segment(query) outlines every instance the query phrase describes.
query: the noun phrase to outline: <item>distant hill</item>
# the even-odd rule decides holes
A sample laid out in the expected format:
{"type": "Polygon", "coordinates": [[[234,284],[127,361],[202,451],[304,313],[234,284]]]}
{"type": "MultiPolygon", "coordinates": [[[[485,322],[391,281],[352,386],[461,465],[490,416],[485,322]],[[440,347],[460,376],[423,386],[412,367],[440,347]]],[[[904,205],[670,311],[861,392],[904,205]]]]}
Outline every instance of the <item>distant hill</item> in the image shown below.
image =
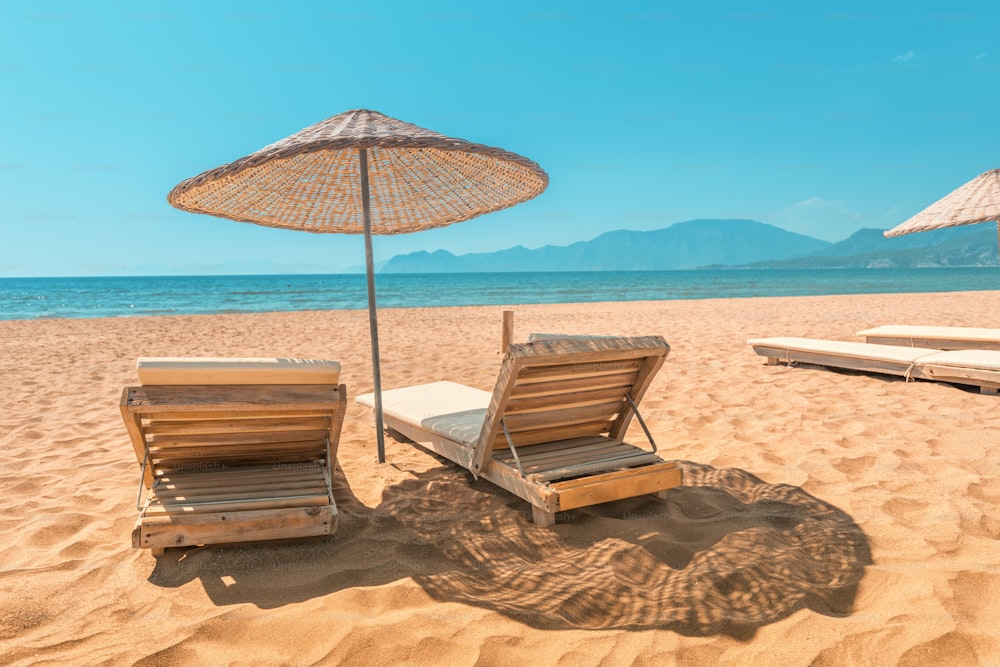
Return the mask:
{"type": "Polygon", "coordinates": [[[745,265],[757,262],[789,259],[822,252],[833,245],[828,242],[786,231],[774,226],[750,220],[692,220],[654,231],[611,231],[591,240],[564,246],[547,246],[533,250],[520,246],[489,253],[475,253],[458,256],[442,250],[431,253],[422,251],[393,257],[384,266],[383,271],[396,273],[431,272],[481,272],[647,270],[694,269],[714,265],[745,265]]]}
{"type": "Polygon", "coordinates": [[[672,270],[714,268],[892,268],[994,266],[998,264],[997,232],[995,223],[956,227],[886,239],[880,229],[862,229],[841,242],[833,243],[794,233],[758,221],[705,219],[684,222],[656,231],[611,231],[591,240],[564,246],[550,246],[534,249],[518,246],[490,253],[476,253],[457,256],[447,251],[417,252],[393,257],[384,264],[382,271],[396,273],[648,270],[672,270]]]}
{"type": "Polygon", "coordinates": [[[977,225],[961,226],[885,239],[881,229],[861,229],[847,239],[816,253],[801,257],[782,260],[751,263],[749,268],[899,268],[996,266],[998,262],[997,228],[995,223],[985,223],[977,225]]]}

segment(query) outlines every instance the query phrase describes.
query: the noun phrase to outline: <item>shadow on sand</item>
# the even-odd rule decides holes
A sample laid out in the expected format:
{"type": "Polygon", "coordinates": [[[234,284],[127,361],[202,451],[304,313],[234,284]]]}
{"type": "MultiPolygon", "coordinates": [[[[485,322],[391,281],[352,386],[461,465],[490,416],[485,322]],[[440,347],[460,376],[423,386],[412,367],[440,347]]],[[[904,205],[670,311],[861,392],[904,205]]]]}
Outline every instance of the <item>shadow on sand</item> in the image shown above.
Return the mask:
{"type": "Polygon", "coordinates": [[[338,532],[332,537],[217,546],[167,552],[148,579],[155,584],[171,588],[199,578],[215,604],[253,603],[262,608],[276,607],[356,587],[376,586],[412,577],[434,600],[461,603],[495,611],[534,627],[554,629],[670,629],[685,635],[726,634],[746,640],[760,627],[805,608],[831,616],[850,614],[858,585],[872,556],[864,533],[847,514],[794,486],[765,483],[748,472],[683,462],[685,485],[670,491],[666,500],[647,496],[563,514],[553,529],[531,525],[527,503],[486,482],[471,484],[467,474],[448,464],[387,489],[379,507],[368,510],[353,496],[342,474],[334,490],[341,516],[338,532]]]}

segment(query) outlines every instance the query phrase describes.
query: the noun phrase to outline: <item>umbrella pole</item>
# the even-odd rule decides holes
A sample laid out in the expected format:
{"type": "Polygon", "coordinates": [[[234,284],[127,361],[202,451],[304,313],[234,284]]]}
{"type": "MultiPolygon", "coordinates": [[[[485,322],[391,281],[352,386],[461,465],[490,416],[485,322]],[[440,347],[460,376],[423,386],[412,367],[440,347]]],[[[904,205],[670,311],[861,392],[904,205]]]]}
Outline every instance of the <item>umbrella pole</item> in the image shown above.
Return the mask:
{"type": "Polygon", "coordinates": [[[362,201],[365,243],[368,303],[372,354],[374,402],[378,458],[379,463],[385,463],[385,451],[383,425],[377,315],[375,296],[374,267],[371,223],[367,149],[359,148],[359,153],[362,201]]]}

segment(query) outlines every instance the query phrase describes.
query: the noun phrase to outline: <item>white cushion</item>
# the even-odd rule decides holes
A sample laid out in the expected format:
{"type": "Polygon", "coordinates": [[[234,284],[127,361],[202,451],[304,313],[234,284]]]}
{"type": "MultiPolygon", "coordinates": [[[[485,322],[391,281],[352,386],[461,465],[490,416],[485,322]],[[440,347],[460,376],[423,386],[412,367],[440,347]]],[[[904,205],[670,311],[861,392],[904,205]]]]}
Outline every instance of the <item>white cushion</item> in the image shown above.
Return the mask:
{"type": "Polygon", "coordinates": [[[843,341],[838,341],[793,337],[771,337],[773,338],[754,339],[748,340],[749,345],[796,351],[821,353],[830,355],[872,360],[881,360],[912,363],[932,355],[940,354],[939,349],[921,348],[843,341]]]}
{"type": "Polygon", "coordinates": [[[1000,351],[992,350],[954,350],[950,351],[939,352],[921,359],[921,364],[928,364],[995,371],[1000,371],[1000,351]]]}
{"type": "MultiPolygon", "coordinates": [[[[442,381],[381,392],[383,415],[423,429],[471,447],[479,438],[492,393],[452,382],[442,381]]],[[[374,393],[357,396],[356,402],[374,408],[374,393]]]]}
{"type": "Polygon", "coordinates": [[[337,361],[309,359],[267,358],[158,357],[140,357],[137,361],[137,375],[142,385],[227,385],[250,384],[335,384],[339,382],[340,365],[337,361]]]}
{"type": "Polygon", "coordinates": [[[884,325],[877,327],[857,332],[858,336],[866,337],[871,336],[903,338],[915,338],[932,340],[937,339],[963,341],[983,341],[1000,342],[1000,329],[965,327],[895,325],[884,325]]]}

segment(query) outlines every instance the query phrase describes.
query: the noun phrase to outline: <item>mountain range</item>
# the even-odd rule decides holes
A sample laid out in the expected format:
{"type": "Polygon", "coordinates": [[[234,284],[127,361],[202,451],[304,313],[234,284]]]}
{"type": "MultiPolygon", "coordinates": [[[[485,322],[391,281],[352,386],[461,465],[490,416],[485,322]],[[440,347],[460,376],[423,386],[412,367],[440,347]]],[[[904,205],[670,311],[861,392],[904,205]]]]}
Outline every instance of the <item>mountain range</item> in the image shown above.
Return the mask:
{"type": "Polygon", "coordinates": [[[381,268],[382,272],[401,273],[652,270],[741,268],[888,268],[994,266],[998,263],[997,227],[991,223],[950,228],[887,239],[879,229],[861,229],[842,241],[834,243],[787,231],[773,225],[750,220],[703,219],[677,223],[663,229],[648,231],[619,230],[605,233],[593,239],[564,246],[546,246],[534,249],[518,246],[493,252],[457,255],[443,250],[432,252],[421,251],[392,257],[381,268]]]}

